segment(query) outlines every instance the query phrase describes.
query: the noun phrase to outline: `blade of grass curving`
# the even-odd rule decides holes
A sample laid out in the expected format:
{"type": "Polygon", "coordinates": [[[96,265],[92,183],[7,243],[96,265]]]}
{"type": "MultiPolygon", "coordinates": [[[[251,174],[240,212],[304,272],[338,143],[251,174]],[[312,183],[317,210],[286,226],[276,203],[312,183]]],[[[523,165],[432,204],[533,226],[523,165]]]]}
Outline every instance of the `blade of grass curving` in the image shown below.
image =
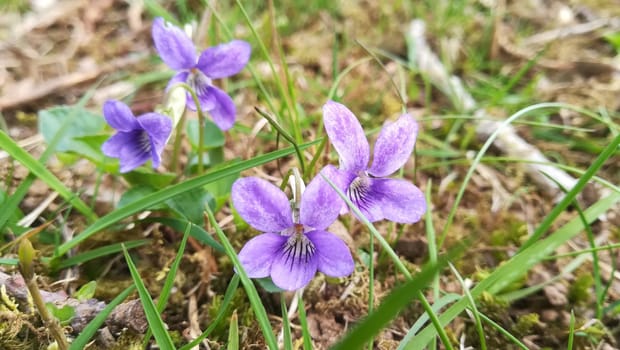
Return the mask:
{"type": "MultiPolygon", "coordinates": [[[[57,133],[48,144],[46,148],[39,158],[40,164],[45,164],[55,151],[58,144],[64,137],[64,132],[77,116],[78,115],[77,111],[83,108],[93,95],[95,93],[96,89],[103,80],[102,79],[93,84],[93,85],[78,102],[75,106],[76,108],[72,110],[68,118],[64,120],[57,133]]],[[[0,207],[0,230],[4,228],[7,221],[18,206],[28,191],[37,176],[31,172],[19,185],[9,197],[0,207]]]]}
{"type": "Polygon", "coordinates": [[[152,299],[141,278],[139,273],[130,256],[127,250],[123,249],[126,261],[135,285],[137,289],[149,326],[149,328],[152,332],[159,347],[164,350],[174,350],[175,348],[173,342],[169,333],[167,332],[166,327],[152,299]]]}
{"type": "MultiPolygon", "coordinates": [[[[438,245],[441,248],[456,214],[456,211],[464,194],[468,184],[477,166],[481,161],[482,158],[499,134],[503,128],[519,118],[533,111],[550,108],[564,108],[580,112],[584,111],[582,109],[568,104],[560,103],[539,103],[522,109],[512,115],[504,121],[501,124],[488,138],[474,158],[468,171],[458,192],[443,229],[438,245]]],[[[548,229],[547,225],[542,233],[538,233],[536,237],[532,236],[528,242],[528,246],[542,235],[548,229]]],[[[572,190],[575,190],[579,186],[579,181],[572,190]]],[[[549,224],[555,220],[555,216],[550,220],[549,224]]],[[[614,150],[617,145],[616,143],[614,150]]]]}
{"type": "Polygon", "coordinates": [[[583,189],[593,176],[612,155],[615,154],[620,143],[620,135],[618,135],[607,145],[573,187],[551,211],[539,225],[529,238],[522,246],[519,251],[521,251],[529,247],[541,237],[551,226],[555,220],[568,206],[583,189]]]}
{"type": "Polygon", "coordinates": [[[238,287],[240,279],[238,274],[234,274],[227,288],[225,293],[217,315],[214,320],[210,323],[208,328],[198,337],[191,342],[181,347],[179,350],[191,350],[206,338],[217,327],[224,317],[233,298],[234,294],[238,287]]]}
{"type": "MultiPolygon", "coordinates": [[[[545,239],[536,242],[526,249],[522,251],[500,266],[485,279],[478,283],[471,291],[472,296],[476,298],[486,291],[492,294],[496,294],[525,273],[533,266],[552,253],[560,246],[581,232],[583,226],[581,218],[576,217],[571,220],[545,239]]],[[[610,195],[601,199],[587,209],[584,213],[589,224],[620,201],[620,193],[611,193],[610,195]]],[[[423,350],[435,335],[435,328],[428,326],[416,336],[412,338],[401,348],[423,350]]],[[[462,299],[443,312],[439,317],[441,324],[446,325],[459,315],[467,306],[467,300],[462,299]]]]}
{"type": "Polygon", "coordinates": [[[135,288],[132,284],[117,296],[100,312],[94,317],[73,341],[71,342],[69,350],[80,350],[85,349],[90,340],[96,333],[103,324],[107,318],[115,308],[117,306],[124,301],[135,288]]]}
{"type": "Polygon", "coordinates": [[[470,292],[470,291],[462,277],[456,268],[450,262],[449,266],[453,273],[457,278],[469,303],[470,310],[473,315],[475,323],[475,326],[479,336],[480,346],[482,350],[486,350],[487,349],[484,331],[482,325],[479,313],[475,303],[475,301],[470,292]]]}
{"type": "MultiPolygon", "coordinates": [[[[371,234],[369,238],[369,249],[368,270],[369,278],[368,289],[369,287],[368,294],[368,314],[371,314],[374,310],[374,284],[375,286],[374,280],[375,276],[374,269],[374,235],[371,234]]],[[[374,337],[370,337],[368,344],[368,349],[373,350],[374,346],[374,337]]]]}
{"type": "Polygon", "coordinates": [[[302,330],[303,342],[303,346],[304,350],[311,350],[313,349],[311,336],[309,332],[308,324],[306,314],[305,305],[303,299],[303,292],[298,290],[298,312],[300,323],[302,330]]]}
{"type": "MultiPolygon", "coordinates": [[[[164,310],[166,306],[171,292],[174,285],[175,278],[184,252],[185,252],[186,243],[191,231],[191,225],[188,221],[180,245],[174,260],[170,267],[159,297],[156,306],[157,312],[161,314],[164,310]]],[[[148,329],[144,338],[143,344],[143,348],[147,347],[150,340],[152,334],[151,329],[148,329]]]]}
{"type": "Polygon", "coordinates": [[[282,317],[282,324],[283,342],[283,346],[284,350],[292,350],[293,348],[292,338],[291,334],[290,321],[288,317],[288,312],[285,298],[283,293],[280,293],[280,298],[282,317]]]}
{"type": "Polygon", "coordinates": [[[278,348],[277,341],[274,334],[265,309],[262,303],[254,285],[243,268],[230,242],[219,226],[210,208],[207,205],[205,208],[209,221],[216,231],[217,235],[225,249],[228,256],[231,260],[235,268],[236,272],[240,278],[252,307],[266,342],[270,350],[277,350],[278,348]]]}
{"type": "Polygon", "coordinates": [[[70,190],[53,174],[41,163],[20,147],[4,132],[0,130],[0,148],[7,152],[11,157],[19,162],[26,167],[29,171],[48,185],[52,189],[57,192],[68,202],[84,215],[89,221],[93,221],[97,220],[97,215],[91,210],[89,206],[85,203],[75,194],[70,190]]]}
{"type": "MultiPolygon", "coordinates": [[[[143,210],[147,209],[166,200],[184,192],[192,190],[218,180],[282,157],[290,155],[294,152],[294,148],[289,148],[275,151],[244,161],[230,165],[219,170],[208,173],[168,187],[153,193],[147,195],[135,201],[113,211],[102,217],[71,240],[66,242],[58,247],[55,257],[59,257],[65,254],[69,250],[94,234],[123,219],[143,210]]],[[[320,139],[300,145],[299,149],[303,150],[321,141],[320,139]]]]}
{"type": "Polygon", "coordinates": [[[146,244],[152,241],[149,239],[142,239],[140,240],[136,240],[113,244],[90,250],[76,255],[68,258],[61,261],[57,267],[59,269],[63,269],[89,261],[101,257],[121,252],[123,251],[123,244],[126,249],[130,249],[138,247],[146,244]]]}
{"type": "Polygon", "coordinates": [[[520,348],[524,350],[529,350],[529,348],[505,329],[482,313],[478,313],[481,319],[485,321],[499,332],[504,335],[507,339],[511,341],[520,348]]]}
{"type": "MultiPolygon", "coordinates": [[[[339,188],[329,179],[319,172],[322,177],[338,194],[347,205],[370,231],[371,233],[390,257],[398,270],[409,280],[412,280],[412,275],[408,270],[389,244],[384,238],[361,212],[339,188]]],[[[438,318],[431,306],[426,299],[423,293],[419,289],[417,296],[427,314],[428,314],[433,324],[436,328],[437,334],[441,339],[445,347],[449,350],[453,349],[452,345],[445,331],[439,322],[438,318]]]]}
{"type": "Polygon", "coordinates": [[[430,284],[435,275],[446,265],[447,259],[439,259],[438,264],[427,264],[415,277],[410,279],[400,286],[393,288],[391,292],[382,300],[382,302],[373,313],[364,318],[361,322],[350,331],[334,346],[330,349],[336,350],[361,349],[372,337],[379,333],[381,329],[395,319],[399,312],[407,306],[426,286],[430,284]]]}

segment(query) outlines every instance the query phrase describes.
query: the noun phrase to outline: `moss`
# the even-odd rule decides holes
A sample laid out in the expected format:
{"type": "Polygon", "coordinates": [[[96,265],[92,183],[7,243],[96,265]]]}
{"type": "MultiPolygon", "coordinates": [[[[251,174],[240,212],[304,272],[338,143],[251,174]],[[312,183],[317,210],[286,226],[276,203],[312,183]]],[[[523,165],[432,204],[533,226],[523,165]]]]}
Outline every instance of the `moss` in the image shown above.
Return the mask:
{"type": "Polygon", "coordinates": [[[539,315],[535,313],[531,313],[520,316],[517,321],[513,328],[513,332],[517,335],[521,337],[532,333],[532,332],[539,323],[539,315]]]}
{"type": "Polygon", "coordinates": [[[578,276],[573,283],[569,287],[568,297],[570,302],[576,304],[585,304],[590,300],[591,296],[591,287],[593,286],[594,280],[591,274],[583,273],[578,276]]]}

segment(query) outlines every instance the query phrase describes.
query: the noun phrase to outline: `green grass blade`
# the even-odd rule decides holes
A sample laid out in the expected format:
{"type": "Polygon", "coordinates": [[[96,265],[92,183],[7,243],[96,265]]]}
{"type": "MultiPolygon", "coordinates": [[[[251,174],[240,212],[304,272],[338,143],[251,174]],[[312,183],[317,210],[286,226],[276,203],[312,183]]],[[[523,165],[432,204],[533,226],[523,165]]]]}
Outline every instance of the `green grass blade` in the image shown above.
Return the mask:
{"type": "Polygon", "coordinates": [[[117,296],[99,313],[93,318],[77,337],[72,341],[69,350],[81,350],[86,348],[86,346],[90,340],[96,333],[116,306],[123,302],[136,287],[132,285],[127,288],[117,296]]]}
{"type": "Polygon", "coordinates": [[[17,266],[19,262],[19,260],[15,258],[0,258],[0,265],[6,265],[17,266]]]}
{"type": "MultiPolygon", "coordinates": [[[[485,291],[496,294],[525,273],[533,266],[555,251],[560,246],[581,232],[583,226],[581,218],[575,217],[548,237],[533,244],[499,267],[485,279],[476,285],[470,292],[475,299],[485,291]]],[[[594,204],[584,212],[588,223],[592,222],[608,210],[620,200],[620,194],[613,193],[594,204]]],[[[435,330],[433,326],[428,326],[409,341],[402,349],[424,349],[435,335],[435,330]]],[[[462,299],[443,312],[439,317],[442,325],[446,325],[459,315],[467,306],[467,300],[462,299]]]]}
{"type": "Polygon", "coordinates": [[[509,340],[511,341],[520,348],[524,350],[529,350],[529,348],[505,329],[482,313],[479,313],[480,318],[486,322],[501,333],[502,334],[509,340]]]}
{"type": "Polygon", "coordinates": [[[198,337],[191,342],[183,346],[178,350],[191,350],[196,346],[210,334],[219,324],[224,317],[233,298],[234,294],[238,287],[240,279],[238,274],[234,274],[230,282],[224,295],[223,300],[218,313],[216,317],[210,324],[208,328],[198,337]]]}
{"type": "Polygon", "coordinates": [[[462,277],[457,270],[452,264],[448,264],[459,282],[468,301],[470,310],[474,317],[475,325],[477,331],[479,336],[480,346],[481,350],[485,350],[487,349],[485,336],[481,321],[481,319],[473,297],[472,296],[469,289],[465,283],[462,277]]]}
{"type": "Polygon", "coordinates": [[[574,312],[575,311],[571,310],[571,315],[569,327],[569,332],[567,346],[567,350],[572,350],[573,348],[574,337],[575,331],[575,321],[574,312]]]}
{"type": "MultiPolygon", "coordinates": [[[[158,313],[162,313],[166,306],[172,289],[174,285],[174,281],[184,252],[185,252],[186,243],[191,231],[191,223],[187,223],[177,254],[169,270],[165,281],[163,286],[156,306],[158,313]]],[[[149,341],[152,334],[151,330],[148,329],[144,339],[143,348],[147,346],[149,341]]]]}
{"type": "MultiPolygon", "coordinates": [[[[574,106],[562,103],[539,103],[520,110],[505,120],[488,138],[474,158],[468,171],[458,192],[453,205],[450,211],[441,235],[438,245],[441,248],[456,214],[456,211],[464,194],[468,184],[477,166],[485,154],[504,127],[512,123],[516,120],[533,111],[550,108],[564,108],[581,112],[583,112],[583,110],[574,106]]],[[[530,243],[534,241],[531,239],[530,243]]]]}
{"type": "Polygon", "coordinates": [[[149,327],[152,332],[159,347],[163,350],[174,350],[175,348],[169,333],[167,331],[164,323],[152,299],[141,278],[137,269],[129,255],[128,251],[125,249],[123,250],[127,264],[136,287],[142,304],[149,327]]]}
{"type": "Polygon", "coordinates": [[[53,174],[41,163],[20,147],[4,132],[0,130],[0,147],[8,153],[11,157],[19,162],[27,168],[32,173],[48,185],[52,189],[57,192],[68,202],[91,221],[95,221],[97,216],[86,203],[85,203],[76,195],[70,190],[53,174]]]}
{"type": "Polygon", "coordinates": [[[303,342],[303,346],[304,350],[312,350],[313,348],[312,344],[312,340],[308,330],[308,325],[305,308],[305,305],[303,301],[303,293],[298,291],[298,313],[301,327],[302,327],[303,342]]]}
{"type": "Polygon", "coordinates": [[[293,348],[291,332],[290,325],[290,321],[288,317],[288,312],[285,298],[284,293],[280,293],[281,308],[282,314],[282,318],[283,346],[284,350],[292,350],[293,348]]]}
{"type": "Polygon", "coordinates": [[[526,249],[539,239],[551,226],[555,220],[568,206],[583,189],[594,175],[611,156],[615,154],[620,143],[620,135],[618,135],[609,143],[583,175],[582,175],[574,186],[552,210],[538,226],[534,233],[530,237],[523,245],[520,250],[526,249]]]}
{"type": "Polygon", "coordinates": [[[218,252],[225,253],[223,246],[218,242],[206,231],[201,227],[189,221],[182,219],[173,218],[165,217],[154,217],[148,218],[142,221],[149,222],[157,222],[161,223],[178,231],[182,231],[186,225],[190,225],[190,236],[211,247],[218,252]]]}
{"type": "MultiPolygon", "coordinates": [[[[319,173],[323,178],[338,194],[347,205],[370,231],[371,233],[392,260],[396,267],[408,280],[412,280],[412,275],[389,244],[382,235],[378,232],[374,226],[351,201],[333,182],[322,174],[319,173]]],[[[418,299],[429,316],[433,325],[434,325],[438,335],[441,339],[445,347],[449,350],[453,349],[450,341],[431,306],[420,289],[417,293],[418,299]]]]}
{"type": "Polygon", "coordinates": [[[437,264],[429,264],[422,269],[416,276],[398,287],[393,288],[391,292],[387,295],[373,313],[369,315],[350,331],[331,349],[335,350],[362,349],[367,342],[381,331],[388,323],[395,319],[399,312],[409,304],[425,287],[431,283],[438,271],[446,265],[446,259],[441,259],[437,264]]]}
{"type": "Polygon", "coordinates": [[[123,244],[126,249],[130,249],[144,245],[152,241],[149,239],[143,239],[141,240],[136,240],[113,244],[91,250],[84,252],[68,258],[64,260],[58,265],[58,269],[63,269],[89,261],[100,257],[113,254],[118,253],[123,251],[123,244]]]}
{"type": "Polygon", "coordinates": [[[230,242],[219,226],[213,214],[207,205],[206,210],[211,225],[215,228],[217,235],[224,247],[228,256],[231,260],[240,278],[252,307],[267,344],[270,350],[277,350],[278,348],[277,341],[270,323],[265,309],[254,285],[243,268],[230,242]]]}
{"type": "Polygon", "coordinates": [[[236,311],[234,311],[232,316],[231,316],[229,328],[228,345],[227,349],[230,350],[238,350],[239,348],[239,336],[238,323],[238,319],[236,311]]]}
{"type": "MultiPolygon", "coordinates": [[[[59,257],[65,254],[72,248],[91,236],[96,233],[127,217],[153,206],[182,193],[186,192],[240,172],[263,164],[273,160],[287,156],[295,152],[294,148],[290,147],[285,149],[279,150],[262,155],[249,160],[230,165],[219,170],[193,178],[188,180],[168,187],[151,194],[147,195],[136,201],[128,204],[102,217],[71,240],[66,242],[58,247],[55,257],[59,257]]],[[[301,150],[305,149],[321,141],[320,139],[300,145],[298,146],[301,150]]]]}
{"type": "MultiPolygon", "coordinates": [[[[5,227],[7,221],[27,193],[32,184],[37,177],[31,172],[24,181],[22,181],[9,198],[0,207],[0,231],[5,227]]],[[[78,115],[77,111],[85,106],[86,104],[92,97],[102,80],[100,80],[94,84],[78,102],[75,108],[67,119],[63,123],[59,129],[65,131],[67,127],[78,115]]],[[[46,149],[40,156],[39,161],[41,164],[45,164],[55,151],[58,144],[64,137],[64,132],[58,132],[47,145],[46,149]]]]}

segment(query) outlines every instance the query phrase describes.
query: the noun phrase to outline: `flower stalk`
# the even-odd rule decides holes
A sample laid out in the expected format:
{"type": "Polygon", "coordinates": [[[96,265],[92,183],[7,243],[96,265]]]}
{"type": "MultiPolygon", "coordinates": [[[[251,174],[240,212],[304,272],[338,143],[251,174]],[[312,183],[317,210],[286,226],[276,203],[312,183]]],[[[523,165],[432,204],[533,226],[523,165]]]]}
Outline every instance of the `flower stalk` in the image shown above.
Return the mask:
{"type": "Polygon", "coordinates": [[[23,239],[18,249],[19,263],[19,270],[26,284],[28,290],[44,324],[55,340],[60,350],[66,350],[69,348],[69,344],[62,328],[58,320],[49,313],[36,282],[36,276],[33,268],[33,264],[35,256],[35,252],[31,243],[28,239],[23,239]]]}

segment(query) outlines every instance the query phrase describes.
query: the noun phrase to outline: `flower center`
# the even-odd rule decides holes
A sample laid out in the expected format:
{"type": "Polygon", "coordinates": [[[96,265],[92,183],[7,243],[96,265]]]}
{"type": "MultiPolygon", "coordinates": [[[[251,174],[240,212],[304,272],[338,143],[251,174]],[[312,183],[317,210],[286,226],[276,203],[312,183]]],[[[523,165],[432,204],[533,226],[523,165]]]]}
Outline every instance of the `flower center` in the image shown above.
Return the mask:
{"type": "Polygon", "coordinates": [[[209,78],[197,68],[192,68],[187,78],[186,83],[193,89],[195,93],[199,96],[206,94],[208,88],[211,84],[211,79],[209,78]]]}
{"type": "MultiPolygon", "coordinates": [[[[286,258],[285,264],[290,264],[291,272],[295,263],[308,263],[314,254],[316,249],[314,245],[303,233],[303,225],[298,225],[302,227],[302,233],[296,233],[291,235],[286,242],[284,246],[284,254],[286,258]]],[[[297,230],[297,224],[296,226],[296,232],[297,230]]]]}
{"type": "Polygon", "coordinates": [[[138,143],[139,149],[143,152],[147,153],[150,152],[151,148],[151,144],[149,136],[147,132],[143,130],[144,131],[141,131],[138,137],[138,143]]]}
{"type": "Polygon", "coordinates": [[[351,183],[346,191],[347,195],[352,202],[360,209],[369,207],[370,202],[368,194],[370,186],[370,179],[365,173],[361,172],[351,183]]]}

